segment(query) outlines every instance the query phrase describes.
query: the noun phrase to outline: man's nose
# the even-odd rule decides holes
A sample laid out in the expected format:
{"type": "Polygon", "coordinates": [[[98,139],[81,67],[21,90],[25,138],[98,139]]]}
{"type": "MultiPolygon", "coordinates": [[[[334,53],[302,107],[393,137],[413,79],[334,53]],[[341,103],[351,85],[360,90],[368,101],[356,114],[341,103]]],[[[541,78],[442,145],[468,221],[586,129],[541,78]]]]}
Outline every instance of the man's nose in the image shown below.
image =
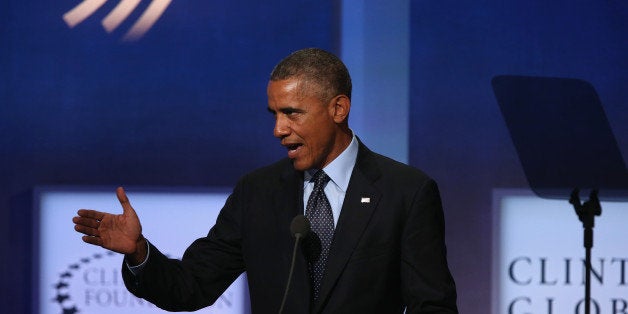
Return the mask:
{"type": "Polygon", "coordinates": [[[273,132],[275,137],[278,138],[283,138],[290,134],[290,130],[289,123],[287,123],[286,119],[283,118],[279,116],[276,119],[275,126],[273,132]]]}

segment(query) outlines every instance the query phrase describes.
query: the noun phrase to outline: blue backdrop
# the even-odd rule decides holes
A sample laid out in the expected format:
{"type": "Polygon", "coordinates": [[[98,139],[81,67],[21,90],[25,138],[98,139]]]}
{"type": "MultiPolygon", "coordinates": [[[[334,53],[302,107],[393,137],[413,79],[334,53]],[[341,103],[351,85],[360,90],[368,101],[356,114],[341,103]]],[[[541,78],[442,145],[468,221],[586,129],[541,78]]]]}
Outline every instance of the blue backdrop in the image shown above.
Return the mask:
{"type": "Polygon", "coordinates": [[[108,34],[100,23],[119,2],[109,1],[81,23],[70,29],[61,17],[81,1],[64,0],[26,2],[9,1],[2,4],[2,70],[0,126],[0,225],[3,257],[1,293],[3,313],[26,313],[30,311],[32,278],[32,227],[33,215],[30,205],[32,187],[40,185],[139,185],[163,186],[174,185],[231,186],[247,172],[286,155],[272,135],[273,117],[266,111],[266,80],[275,63],[291,52],[302,47],[317,46],[337,52],[337,9],[332,1],[226,1],[173,1],[161,17],[142,39],[134,42],[122,42],[123,36],[151,1],[143,1],[116,31],[108,34]]]}
{"type": "Polygon", "coordinates": [[[491,189],[498,187],[527,187],[527,183],[490,86],[490,79],[497,74],[516,74],[573,77],[588,80],[596,87],[625,159],[628,154],[628,57],[628,4],[624,1],[512,1],[508,2],[448,1],[397,1],[408,7],[401,19],[404,31],[383,33],[378,18],[386,20],[388,11],[379,11],[375,1],[188,1],[173,1],[144,37],[134,42],[123,42],[123,37],[151,2],[144,0],[114,32],[108,34],[100,23],[119,2],[109,1],[75,28],[69,28],[61,17],[81,1],[8,1],[0,5],[0,241],[4,259],[0,269],[2,313],[28,313],[32,299],[32,264],[33,212],[30,205],[32,187],[43,185],[71,185],[232,186],[242,174],[286,155],[272,135],[272,118],[266,111],[266,81],[273,64],[293,50],[314,45],[342,55],[352,65],[354,55],[362,59],[354,73],[386,74],[386,59],[408,58],[409,71],[401,71],[395,82],[379,81],[380,75],[359,77],[360,83],[378,85],[408,84],[408,104],[388,104],[386,95],[363,97],[369,90],[356,90],[354,107],[371,108],[358,119],[367,145],[390,155],[390,150],[377,147],[389,134],[378,136],[379,111],[395,110],[408,121],[398,136],[405,138],[397,150],[408,154],[407,161],[431,174],[439,182],[445,205],[450,266],[458,286],[461,313],[487,313],[490,304],[491,218],[491,189]],[[343,16],[352,16],[354,8],[364,22],[351,33],[340,29],[343,16]],[[384,43],[394,36],[402,36],[401,54],[384,43]],[[342,44],[352,40],[361,35],[364,45],[349,49],[342,44]]]}
{"type": "MultiPolygon", "coordinates": [[[[528,188],[528,184],[491,87],[491,77],[502,74],[581,78],[591,82],[598,93],[625,160],[628,155],[628,26],[628,3],[624,1],[461,1],[412,1],[411,17],[410,163],[427,170],[439,182],[446,210],[450,264],[457,282],[462,313],[487,313],[490,305],[492,240],[492,189],[497,188],[528,188]]],[[[564,210],[573,211],[566,200],[564,210]]],[[[574,220],[565,223],[580,224],[574,214],[574,220]]],[[[543,147],[538,147],[538,154],[544,154],[543,147]]],[[[579,234],[574,236],[575,241],[582,241],[579,234]]],[[[534,128],[534,121],[528,121],[529,127],[534,128]]],[[[584,150],[588,143],[581,143],[584,150]]],[[[601,163],[605,156],[599,156],[601,163]]]]}

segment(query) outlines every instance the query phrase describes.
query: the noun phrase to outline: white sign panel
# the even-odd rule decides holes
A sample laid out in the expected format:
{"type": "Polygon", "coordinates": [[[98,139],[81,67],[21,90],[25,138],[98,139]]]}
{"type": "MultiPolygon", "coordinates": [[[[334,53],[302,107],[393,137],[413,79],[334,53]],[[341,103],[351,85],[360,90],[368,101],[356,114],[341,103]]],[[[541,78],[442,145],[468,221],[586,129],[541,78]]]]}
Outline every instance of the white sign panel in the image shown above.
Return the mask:
{"type": "MultiPolygon", "coordinates": [[[[105,191],[81,188],[75,190],[43,189],[37,193],[40,214],[39,219],[40,228],[38,247],[39,264],[38,275],[39,314],[79,313],[102,314],[117,313],[122,314],[167,313],[142,299],[138,299],[126,290],[120,272],[123,256],[83,242],[80,234],[74,231],[72,220],[78,209],[84,208],[116,213],[123,212],[113,189],[105,191]]],[[[218,214],[228,196],[226,192],[211,193],[207,192],[153,191],[128,189],[127,194],[141,221],[144,235],[164,253],[173,258],[180,258],[189,244],[196,239],[206,235],[215,222],[218,214]]],[[[248,313],[248,295],[245,276],[241,275],[213,305],[196,313],[248,313]]]]}
{"type": "MultiPolygon", "coordinates": [[[[540,198],[529,192],[509,190],[497,190],[494,194],[494,222],[493,313],[524,314],[539,314],[584,313],[584,279],[585,269],[584,264],[585,250],[583,246],[583,227],[572,205],[566,200],[549,200],[540,198]]],[[[592,295],[591,313],[606,313],[611,314],[628,313],[628,226],[628,202],[602,202],[602,215],[596,217],[594,232],[594,245],[592,251],[592,295]]],[[[588,195],[581,195],[582,201],[588,200],[588,195]]]]}

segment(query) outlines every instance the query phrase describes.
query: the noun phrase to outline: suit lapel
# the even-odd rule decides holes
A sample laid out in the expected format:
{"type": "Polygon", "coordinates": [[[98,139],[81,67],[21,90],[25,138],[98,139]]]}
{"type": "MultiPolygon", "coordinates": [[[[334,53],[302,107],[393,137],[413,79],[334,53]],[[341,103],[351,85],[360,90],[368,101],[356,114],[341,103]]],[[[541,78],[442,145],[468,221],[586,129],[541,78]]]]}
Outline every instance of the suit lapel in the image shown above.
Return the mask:
{"type": "Polygon", "coordinates": [[[369,222],[372,215],[381,197],[381,193],[373,184],[380,174],[378,167],[371,159],[372,154],[361,142],[357,160],[348,187],[330,250],[327,266],[318,301],[313,311],[317,313],[321,311],[338,279],[345,267],[369,222]]]}
{"type": "Polygon", "coordinates": [[[303,178],[302,180],[303,174],[301,172],[295,171],[290,163],[288,163],[281,173],[280,187],[275,191],[272,211],[273,210],[277,219],[278,231],[282,234],[289,230],[290,223],[295,216],[302,213],[303,203],[303,178]]]}
{"type": "MultiPolygon", "coordinates": [[[[290,162],[281,175],[281,185],[274,195],[274,206],[273,210],[276,218],[277,228],[275,228],[279,233],[277,239],[285,239],[289,231],[290,224],[293,218],[299,214],[303,214],[303,172],[295,171],[290,162]]],[[[296,313],[305,311],[309,312],[310,288],[311,290],[307,262],[302,254],[297,254],[294,271],[286,308],[286,312],[296,313]],[[308,308],[304,309],[304,300],[306,300],[308,308]]],[[[292,236],[286,245],[289,249],[285,250],[286,254],[281,260],[285,265],[281,268],[289,271],[294,242],[292,236]]]]}

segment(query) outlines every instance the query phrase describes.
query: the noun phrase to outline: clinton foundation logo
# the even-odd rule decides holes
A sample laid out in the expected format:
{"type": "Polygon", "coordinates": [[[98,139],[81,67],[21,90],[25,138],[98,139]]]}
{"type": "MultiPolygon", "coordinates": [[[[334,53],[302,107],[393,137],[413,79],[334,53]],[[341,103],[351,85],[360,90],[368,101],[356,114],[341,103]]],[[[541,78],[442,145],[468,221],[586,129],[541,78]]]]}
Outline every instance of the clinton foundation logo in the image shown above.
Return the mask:
{"type": "MultiPolygon", "coordinates": [[[[50,299],[51,303],[58,305],[57,310],[47,307],[50,313],[69,314],[81,313],[100,314],[116,313],[121,314],[155,314],[164,312],[148,301],[134,296],[125,287],[121,274],[121,269],[120,255],[109,251],[103,251],[72,261],[58,273],[57,277],[51,286],[53,290],[53,298],[50,299]]],[[[224,313],[238,313],[238,307],[235,303],[239,302],[238,298],[232,289],[228,289],[212,306],[197,313],[219,314],[224,313]]]]}
{"type": "MultiPolygon", "coordinates": [[[[171,0],[151,0],[150,3],[123,37],[122,40],[127,42],[136,41],[142,38],[154,25],[171,3],[171,0]]],[[[107,33],[111,33],[117,29],[131,14],[138,6],[142,0],[120,0],[118,4],[105,16],[101,22],[104,29],[107,33]]],[[[92,15],[108,1],[106,0],[85,0],[65,13],[63,19],[69,28],[73,28],[84,21],[92,15]]]]}
{"type": "Polygon", "coordinates": [[[116,255],[111,252],[93,254],[89,257],[82,258],[78,261],[69,264],[67,268],[61,272],[53,286],[55,296],[51,301],[60,307],[58,313],[67,314],[80,313],[119,312],[125,308],[131,308],[136,312],[142,312],[141,308],[155,309],[155,305],[131,295],[125,288],[119,271],[119,261],[112,262],[110,258],[116,255]]]}

